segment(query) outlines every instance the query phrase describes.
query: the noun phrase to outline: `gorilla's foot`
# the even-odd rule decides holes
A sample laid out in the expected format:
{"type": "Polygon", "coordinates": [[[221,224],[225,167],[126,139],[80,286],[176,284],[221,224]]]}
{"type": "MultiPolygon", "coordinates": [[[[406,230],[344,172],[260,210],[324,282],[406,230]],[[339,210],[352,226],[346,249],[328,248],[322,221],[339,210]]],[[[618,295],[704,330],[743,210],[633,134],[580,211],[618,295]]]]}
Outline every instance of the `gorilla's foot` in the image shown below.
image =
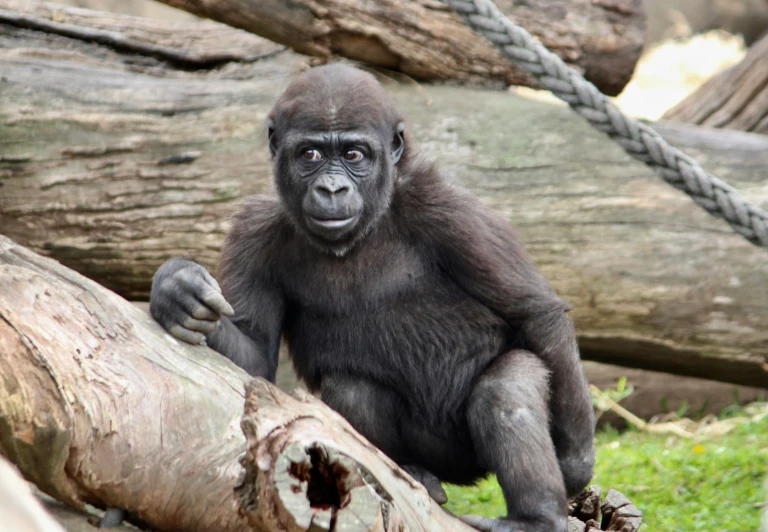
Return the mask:
{"type": "Polygon", "coordinates": [[[447,495],[442,487],[439,479],[433,474],[421,466],[411,465],[400,466],[426,488],[431,498],[436,502],[441,505],[445,504],[448,500],[447,495]]]}
{"type": "Polygon", "coordinates": [[[544,520],[520,520],[509,518],[490,518],[474,515],[466,515],[459,517],[463,522],[482,532],[566,532],[567,528],[567,520],[563,518],[556,522],[548,519],[544,520]]]}

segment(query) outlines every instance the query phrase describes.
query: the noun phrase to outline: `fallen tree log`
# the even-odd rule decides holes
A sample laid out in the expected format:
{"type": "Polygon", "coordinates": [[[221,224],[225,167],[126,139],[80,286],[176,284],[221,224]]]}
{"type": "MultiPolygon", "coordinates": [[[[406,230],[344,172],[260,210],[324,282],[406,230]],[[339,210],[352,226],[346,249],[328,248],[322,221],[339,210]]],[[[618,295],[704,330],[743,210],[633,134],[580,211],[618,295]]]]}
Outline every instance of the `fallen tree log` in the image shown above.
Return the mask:
{"type": "MultiPolygon", "coordinates": [[[[291,47],[298,52],[324,59],[340,56],[399,71],[424,81],[495,81],[507,84],[535,86],[532,78],[514,67],[485,39],[473,33],[450,8],[435,0],[391,0],[360,2],[356,0],[226,0],[215,2],[200,0],[159,0],[169,5],[246,30],[291,47]]],[[[643,47],[645,35],[645,16],[641,0],[584,1],[562,0],[539,0],[520,2],[506,0],[498,3],[506,14],[541,40],[543,44],[581,72],[606,94],[617,95],[628,83],[643,47]]]]}
{"type": "Polygon", "coordinates": [[[312,530],[384,532],[384,525],[405,524],[409,530],[472,530],[431,501],[425,489],[356,433],[347,422],[305,392],[293,399],[263,380],[250,382],[245,423],[250,443],[244,463],[248,473],[238,480],[242,469],[238,461],[246,446],[239,422],[243,407],[243,386],[249,377],[223,357],[206,348],[178,344],[138,308],[86,278],[0,236],[0,453],[17,465],[25,476],[48,494],[79,510],[87,503],[100,507],[118,507],[127,511],[131,520],[158,530],[193,531],[312,530]],[[336,498],[321,497],[323,482],[337,487],[336,498]]]}
{"type": "MultiPolygon", "coordinates": [[[[741,241],[727,226],[709,216],[566,109],[495,92],[443,87],[390,85],[412,135],[425,151],[517,227],[538,264],[562,296],[572,302],[584,358],[753,386],[768,387],[768,315],[765,252],[741,241]]],[[[188,72],[146,56],[117,52],[96,43],[7,26],[0,33],[3,108],[0,117],[0,231],[23,245],[53,257],[127,297],[145,300],[154,271],[168,256],[190,256],[213,268],[234,206],[243,196],[272,188],[264,118],[283,87],[305,62],[291,51],[253,63],[229,64],[224,70],[188,72]]],[[[761,136],[659,123],[658,130],[738,188],[755,204],[768,205],[763,170],[768,163],[768,139],[761,136]]]]}
{"type": "Polygon", "coordinates": [[[768,33],[750,47],[744,59],[739,63],[715,75],[689,96],[665,113],[664,120],[684,122],[712,127],[749,131],[762,134],[768,134],[768,33]]]}

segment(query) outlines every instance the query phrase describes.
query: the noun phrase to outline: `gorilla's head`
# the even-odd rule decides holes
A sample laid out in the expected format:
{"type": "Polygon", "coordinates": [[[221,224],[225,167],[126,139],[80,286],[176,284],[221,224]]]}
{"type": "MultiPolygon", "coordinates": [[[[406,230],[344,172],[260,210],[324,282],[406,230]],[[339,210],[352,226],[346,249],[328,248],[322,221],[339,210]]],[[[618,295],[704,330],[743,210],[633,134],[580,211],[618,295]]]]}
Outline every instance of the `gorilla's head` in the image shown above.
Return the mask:
{"type": "Polygon", "coordinates": [[[405,149],[403,121],[392,100],[372,75],[346,65],[336,64],[309,70],[297,77],[288,87],[269,114],[269,144],[274,163],[274,174],[280,197],[295,226],[316,246],[331,253],[342,255],[369,232],[389,207],[393,192],[397,166],[405,149]]]}

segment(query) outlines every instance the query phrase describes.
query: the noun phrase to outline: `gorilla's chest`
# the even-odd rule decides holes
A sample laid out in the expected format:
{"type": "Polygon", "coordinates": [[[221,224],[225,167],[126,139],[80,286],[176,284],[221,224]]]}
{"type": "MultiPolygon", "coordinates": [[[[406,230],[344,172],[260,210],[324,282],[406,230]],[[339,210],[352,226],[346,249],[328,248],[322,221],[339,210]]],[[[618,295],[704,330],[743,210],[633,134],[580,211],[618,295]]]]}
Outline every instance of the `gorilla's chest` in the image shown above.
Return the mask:
{"type": "Polygon", "coordinates": [[[422,291],[426,284],[431,285],[437,281],[439,270],[435,264],[431,264],[414,249],[398,242],[381,242],[341,257],[319,254],[302,257],[287,266],[284,272],[284,289],[288,298],[296,309],[304,313],[318,314],[340,318],[351,314],[356,315],[362,312],[377,312],[388,306],[394,305],[422,291]]]}
{"type": "Polygon", "coordinates": [[[362,374],[395,386],[415,387],[426,378],[433,380],[452,378],[455,366],[471,359],[482,360],[499,350],[506,332],[504,323],[486,307],[466,293],[421,250],[399,243],[383,243],[364,252],[343,258],[323,257],[311,262],[299,262],[284,271],[285,291],[288,301],[283,329],[297,370],[308,383],[316,382],[320,375],[330,372],[362,374]]]}

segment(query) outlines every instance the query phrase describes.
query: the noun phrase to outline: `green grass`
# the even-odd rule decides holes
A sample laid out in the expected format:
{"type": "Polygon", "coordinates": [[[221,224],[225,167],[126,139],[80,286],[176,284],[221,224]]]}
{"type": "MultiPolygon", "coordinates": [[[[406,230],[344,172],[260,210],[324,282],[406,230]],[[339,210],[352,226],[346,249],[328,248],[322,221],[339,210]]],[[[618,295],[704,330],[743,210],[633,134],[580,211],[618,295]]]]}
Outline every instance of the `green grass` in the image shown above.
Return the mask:
{"type": "MultiPolygon", "coordinates": [[[[645,532],[678,531],[714,532],[725,531],[755,531],[760,529],[762,512],[766,499],[763,484],[768,474],[768,415],[763,418],[740,425],[727,434],[716,436],[697,442],[673,436],[631,430],[620,433],[610,428],[597,434],[597,467],[593,483],[603,487],[604,493],[609,487],[621,491],[644,513],[645,532]]],[[[449,497],[448,509],[457,514],[473,513],[489,516],[503,515],[505,511],[504,501],[495,478],[490,478],[473,487],[446,486],[449,497]]]]}

